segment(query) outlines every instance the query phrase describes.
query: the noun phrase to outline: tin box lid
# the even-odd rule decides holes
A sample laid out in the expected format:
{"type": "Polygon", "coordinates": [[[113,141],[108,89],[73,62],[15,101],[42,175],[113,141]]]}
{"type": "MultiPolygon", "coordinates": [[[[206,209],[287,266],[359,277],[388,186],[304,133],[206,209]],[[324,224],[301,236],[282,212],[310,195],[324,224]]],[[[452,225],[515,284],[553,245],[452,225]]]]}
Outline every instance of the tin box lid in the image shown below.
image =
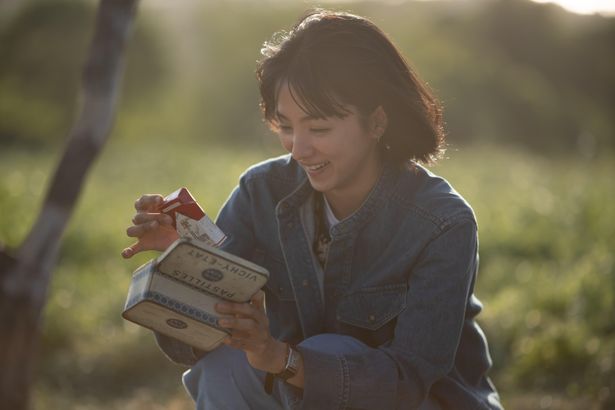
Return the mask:
{"type": "Polygon", "coordinates": [[[164,260],[169,258],[172,253],[177,252],[188,252],[192,249],[195,249],[213,256],[224,259],[232,263],[250,270],[257,274],[261,275],[268,279],[269,273],[267,269],[250,261],[209,245],[202,243],[198,243],[189,238],[180,238],[172,244],[160,255],[156,258],[156,262],[158,265],[164,260]]]}
{"type": "Polygon", "coordinates": [[[176,241],[162,254],[156,260],[156,270],[162,274],[173,278],[190,286],[226,299],[244,303],[249,300],[251,296],[264,286],[268,279],[269,273],[266,269],[251,262],[214,247],[185,238],[181,238],[176,241]]]}

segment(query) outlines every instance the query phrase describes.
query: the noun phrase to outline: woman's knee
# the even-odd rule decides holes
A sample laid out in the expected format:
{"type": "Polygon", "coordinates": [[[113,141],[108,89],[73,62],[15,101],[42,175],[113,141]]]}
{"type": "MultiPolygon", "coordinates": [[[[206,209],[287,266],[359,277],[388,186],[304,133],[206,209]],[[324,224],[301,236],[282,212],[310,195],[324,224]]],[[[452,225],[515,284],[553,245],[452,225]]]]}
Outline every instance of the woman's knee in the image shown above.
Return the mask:
{"type": "Polygon", "coordinates": [[[254,408],[261,409],[281,409],[280,405],[275,398],[266,393],[264,389],[264,383],[265,373],[251,367],[243,351],[223,345],[206,355],[189,370],[184,373],[183,382],[189,393],[196,403],[196,409],[226,409],[241,410],[254,408]]]}
{"type": "Polygon", "coordinates": [[[183,384],[194,399],[198,394],[202,394],[206,391],[213,389],[217,389],[227,384],[229,380],[232,380],[232,373],[234,369],[242,360],[245,361],[245,357],[241,357],[244,353],[241,351],[223,345],[208,353],[203,357],[190,369],[183,374],[183,384]]]}

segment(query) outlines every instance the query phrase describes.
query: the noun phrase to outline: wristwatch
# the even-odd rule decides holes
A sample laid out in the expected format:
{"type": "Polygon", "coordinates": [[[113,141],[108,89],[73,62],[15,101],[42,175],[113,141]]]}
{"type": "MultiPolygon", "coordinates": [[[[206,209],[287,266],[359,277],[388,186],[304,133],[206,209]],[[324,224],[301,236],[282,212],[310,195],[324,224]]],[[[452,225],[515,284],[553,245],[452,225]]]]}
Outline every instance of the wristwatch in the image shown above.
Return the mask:
{"type": "Polygon", "coordinates": [[[300,357],[300,353],[288,343],[288,350],[286,358],[286,363],[284,369],[280,372],[273,375],[280,379],[285,381],[291,378],[297,374],[299,363],[300,357]]]}

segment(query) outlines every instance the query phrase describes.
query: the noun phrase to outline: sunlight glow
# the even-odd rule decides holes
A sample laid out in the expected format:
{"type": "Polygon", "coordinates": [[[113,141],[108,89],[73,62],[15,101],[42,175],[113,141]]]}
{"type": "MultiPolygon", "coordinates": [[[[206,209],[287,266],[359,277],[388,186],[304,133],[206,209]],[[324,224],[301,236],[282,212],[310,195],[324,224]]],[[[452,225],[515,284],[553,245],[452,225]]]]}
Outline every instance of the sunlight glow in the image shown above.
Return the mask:
{"type": "Polygon", "coordinates": [[[615,14],[615,0],[532,0],[541,3],[555,3],[568,10],[576,13],[585,14],[601,13],[602,14],[615,14]]]}

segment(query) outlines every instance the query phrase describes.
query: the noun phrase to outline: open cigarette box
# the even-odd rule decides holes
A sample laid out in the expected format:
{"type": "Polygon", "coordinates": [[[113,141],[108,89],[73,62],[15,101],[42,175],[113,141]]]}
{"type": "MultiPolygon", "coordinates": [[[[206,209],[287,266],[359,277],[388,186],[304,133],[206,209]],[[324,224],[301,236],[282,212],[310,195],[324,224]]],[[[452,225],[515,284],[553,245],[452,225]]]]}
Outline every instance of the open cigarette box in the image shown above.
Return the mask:
{"type": "Polygon", "coordinates": [[[219,246],[226,239],[225,235],[204,212],[188,190],[187,188],[183,187],[164,198],[164,202],[158,207],[159,211],[172,217],[174,226],[180,237],[186,237],[211,246],[219,246]]]}

